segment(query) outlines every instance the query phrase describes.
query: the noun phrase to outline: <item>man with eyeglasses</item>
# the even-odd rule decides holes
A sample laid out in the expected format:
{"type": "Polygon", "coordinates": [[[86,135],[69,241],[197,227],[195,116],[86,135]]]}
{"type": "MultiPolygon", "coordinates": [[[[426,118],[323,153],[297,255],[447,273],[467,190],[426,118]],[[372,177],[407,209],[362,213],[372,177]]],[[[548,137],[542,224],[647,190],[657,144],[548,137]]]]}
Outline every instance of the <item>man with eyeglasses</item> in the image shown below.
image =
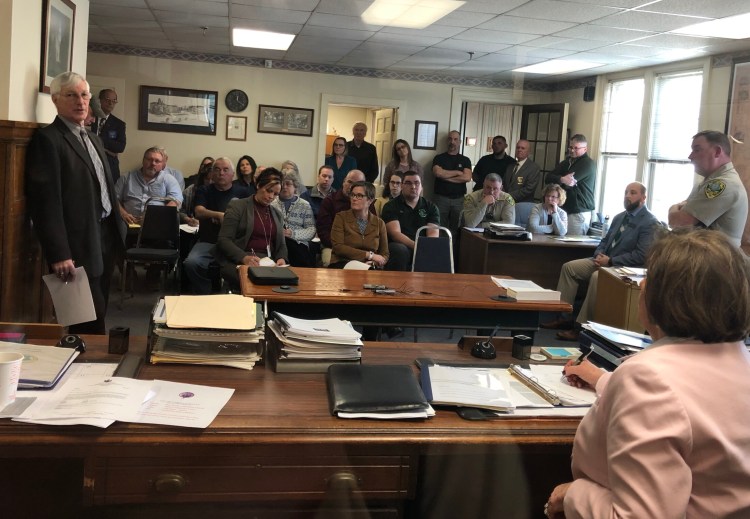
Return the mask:
{"type": "Polygon", "coordinates": [[[415,244],[416,231],[423,226],[436,227],[427,231],[427,236],[438,237],[438,227],[440,223],[440,213],[437,206],[422,196],[422,180],[419,174],[413,171],[407,171],[403,177],[401,195],[386,203],[382,210],[381,217],[386,224],[386,229],[388,233],[390,257],[388,270],[410,271],[415,244]]]}
{"type": "Polygon", "coordinates": [[[106,334],[105,320],[114,258],[124,248],[125,226],[120,214],[113,181],[102,142],[94,133],[86,131],[84,125],[91,97],[89,83],[80,75],[73,72],[64,72],[53,79],[50,86],[51,97],[58,114],[51,124],[38,130],[32,138],[27,149],[25,186],[29,213],[51,271],[62,281],[68,282],[76,277],[76,267],[84,267],[89,282],[96,315],[95,321],[71,325],[67,331],[76,334],[106,334]]]}
{"type": "Polygon", "coordinates": [[[474,182],[474,191],[482,191],[485,177],[490,173],[496,173],[503,176],[510,166],[516,166],[516,161],[506,153],[507,145],[507,140],[503,135],[498,135],[492,138],[492,153],[481,157],[474,168],[472,174],[472,178],[474,182]]]}
{"type": "Polygon", "coordinates": [[[114,182],[120,177],[119,160],[118,154],[123,153],[126,146],[126,126],[125,122],[115,116],[112,112],[119,101],[115,89],[104,89],[99,92],[99,103],[104,116],[96,119],[92,125],[92,132],[96,133],[101,139],[104,145],[105,150],[114,182]]]}
{"type": "Polygon", "coordinates": [[[449,228],[453,236],[457,236],[460,216],[463,209],[463,199],[467,192],[466,184],[472,179],[472,164],[469,158],[459,153],[461,138],[459,131],[454,130],[448,133],[448,150],[433,159],[432,171],[435,176],[433,199],[439,210],[442,225],[449,228]]]}
{"type": "Polygon", "coordinates": [[[567,198],[565,203],[562,207],[568,215],[568,235],[587,235],[591,219],[591,213],[595,208],[595,201],[594,196],[596,181],[596,164],[587,154],[587,138],[579,133],[570,138],[568,158],[559,163],[553,171],[547,174],[545,182],[561,185],[566,192],[567,198]]]}

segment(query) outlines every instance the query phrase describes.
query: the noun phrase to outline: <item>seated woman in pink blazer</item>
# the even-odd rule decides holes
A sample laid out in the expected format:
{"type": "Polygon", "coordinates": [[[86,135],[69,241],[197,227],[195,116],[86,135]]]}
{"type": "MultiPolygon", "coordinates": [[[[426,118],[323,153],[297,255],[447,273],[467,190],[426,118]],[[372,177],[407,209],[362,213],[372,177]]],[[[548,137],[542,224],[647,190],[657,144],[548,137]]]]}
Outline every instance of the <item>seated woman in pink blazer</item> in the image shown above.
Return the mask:
{"type": "Polygon", "coordinates": [[[545,508],[548,517],[583,518],[623,517],[668,519],[673,518],[750,517],[750,354],[742,342],[750,330],[750,260],[719,231],[681,229],[654,240],[647,259],[648,279],[642,290],[639,316],[655,343],[624,362],[612,373],[603,373],[587,361],[578,366],[566,365],[565,373],[573,384],[594,386],[599,398],[579,424],[574,443],[572,461],[573,482],[555,487],[545,508]]]}

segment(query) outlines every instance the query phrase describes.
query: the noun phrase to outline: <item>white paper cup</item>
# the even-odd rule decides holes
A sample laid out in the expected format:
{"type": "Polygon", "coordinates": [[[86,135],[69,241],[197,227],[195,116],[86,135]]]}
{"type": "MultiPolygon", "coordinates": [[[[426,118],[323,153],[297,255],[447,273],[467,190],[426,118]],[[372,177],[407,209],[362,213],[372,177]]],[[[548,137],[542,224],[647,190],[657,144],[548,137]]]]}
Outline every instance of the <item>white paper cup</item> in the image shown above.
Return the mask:
{"type": "Polygon", "coordinates": [[[0,409],[2,409],[15,400],[17,388],[20,376],[21,366],[24,355],[20,353],[10,352],[0,352],[0,409]]]}

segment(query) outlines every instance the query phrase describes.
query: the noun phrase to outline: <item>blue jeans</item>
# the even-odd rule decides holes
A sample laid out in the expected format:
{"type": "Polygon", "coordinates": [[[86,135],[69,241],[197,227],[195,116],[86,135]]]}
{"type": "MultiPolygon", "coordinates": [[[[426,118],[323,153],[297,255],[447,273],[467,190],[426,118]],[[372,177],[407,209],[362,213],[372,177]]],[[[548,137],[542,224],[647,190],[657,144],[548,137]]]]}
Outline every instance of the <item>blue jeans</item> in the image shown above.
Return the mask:
{"type": "Polygon", "coordinates": [[[210,294],[212,291],[212,280],[209,274],[209,265],[215,261],[214,255],[212,253],[215,244],[206,242],[199,242],[194,245],[189,254],[183,263],[185,273],[190,281],[194,294],[201,295],[210,294]]]}

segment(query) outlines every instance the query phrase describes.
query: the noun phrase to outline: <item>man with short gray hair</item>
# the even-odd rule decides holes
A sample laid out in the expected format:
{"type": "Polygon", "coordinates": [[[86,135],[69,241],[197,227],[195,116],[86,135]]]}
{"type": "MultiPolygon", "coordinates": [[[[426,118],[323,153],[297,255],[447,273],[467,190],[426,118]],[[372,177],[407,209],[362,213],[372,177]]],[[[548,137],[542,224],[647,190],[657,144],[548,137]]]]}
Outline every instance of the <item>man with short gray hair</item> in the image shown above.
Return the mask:
{"type": "Polygon", "coordinates": [[[141,223],[147,202],[154,205],[161,205],[180,206],[183,199],[182,193],[176,180],[170,175],[166,174],[163,170],[166,163],[163,149],[155,146],[146,150],[143,156],[142,167],[134,169],[119,178],[115,186],[117,198],[120,203],[120,214],[127,224],[136,224],[141,223]],[[150,200],[155,197],[162,200],[150,200]]]}
{"type": "Polygon", "coordinates": [[[100,139],[84,127],[91,97],[89,84],[80,74],[67,71],[54,78],[50,86],[51,97],[58,114],[51,124],[36,131],[27,148],[25,179],[29,214],[50,270],[61,280],[66,282],[76,278],[76,267],[83,267],[87,275],[96,314],[96,320],[69,326],[69,333],[106,334],[105,322],[111,277],[115,255],[124,248],[125,226],[120,216],[114,186],[105,151],[100,139]]]}
{"type": "Polygon", "coordinates": [[[373,183],[379,177],[379,171],[377,151],[374,145],[364,140],[368,130],[367,125],[363,122],[359,121],[354,124],[352,131],[353,135],[353,139],[347,143],[347,154],[355,159],[357,163],[357,169],[361,170],[365,175],[367,181],[373,183]]]}

